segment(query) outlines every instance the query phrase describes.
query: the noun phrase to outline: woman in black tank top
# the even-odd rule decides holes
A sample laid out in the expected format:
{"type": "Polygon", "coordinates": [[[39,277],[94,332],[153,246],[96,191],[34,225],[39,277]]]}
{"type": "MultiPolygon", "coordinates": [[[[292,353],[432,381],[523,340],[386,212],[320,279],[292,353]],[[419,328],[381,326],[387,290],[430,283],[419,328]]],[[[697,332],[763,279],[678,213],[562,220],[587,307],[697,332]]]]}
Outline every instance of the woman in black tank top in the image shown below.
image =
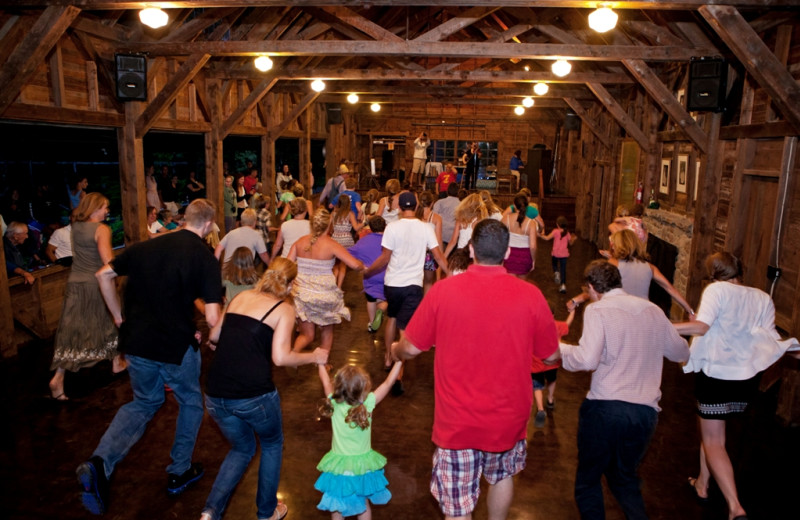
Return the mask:
{"type": "Polygon", "coordinates": [[[233,491],[246,470],[256,450],[256,436],[261,444],[257,506],[258,518],[281,519],[287,514],[287,507],[277,499],[283,441],[280,400],[272,379],[272,363],[278,366],[298,366],[306,364],[323,364],[327,363],[328,351],[319,348],[311,353],[298,353],[291,350],[295,315],[294,307],[283,300],[290,292],[297,270],[296,263],[279,256],[270,265],[254,289],[242,292],[229,303],[222,320],[212,329],[210,337],[216,351],[208,376],[205,401],[208,411],[232,446],[223,462],[201,515],[202,520],[217,520],[221,517],[233,491]]]}

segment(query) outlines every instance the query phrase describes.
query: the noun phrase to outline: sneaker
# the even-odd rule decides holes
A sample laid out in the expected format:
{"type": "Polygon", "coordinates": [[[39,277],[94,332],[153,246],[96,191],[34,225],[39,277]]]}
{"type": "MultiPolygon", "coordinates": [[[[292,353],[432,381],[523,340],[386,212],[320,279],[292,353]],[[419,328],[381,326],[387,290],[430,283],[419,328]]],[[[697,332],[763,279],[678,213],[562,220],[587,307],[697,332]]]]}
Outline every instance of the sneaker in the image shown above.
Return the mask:
{"type": "Polygon", "coordinates": [[[546,419],[546,412],[543,410],[537,412],[535,419],[534,424],[536,428],[540,428],[544,427],[546,419]]]}
{"type": "Polygon", "coordinates": [[[552,401],[547,400],[545,404],[546,409],[551,410],[553,410],[555,406],[555,404],[554,400],[552,401]]]}
{"type": "Polygon", "coordinates": [[[566,293],[566,288],[565,284],[561,284],[559,290],[560,293],[566,293]]]}
{"type": "Polygon", "coordinates": [[[175,496],[180,494],[188,488],[192,484],[198,481],[204,474],[204,470],[201,463],[192,463],[189,469],[181,475],[172,474],[168,474],[167,493],[171,496],[175,496]]]}
{"type": "Polygon", "coordinates": [[[288,508],[283,502],[279,501],[273,513],[270,517],[258,520],[282,520],[288,513],[288,508]]]}
{"type": "Polygon", "coordinates": [[[372,322],[371,321],[370,327],[373,331],[377,331],[380,327],[382,323],[383,312],[381,309],[377,309],[375,317],[372,322]]]}
{"type": "Polygon", "coordinates": [[[369,333],[373,333],[376,332],[372,327],[371,323],[369,324],[368,325],[367,330],[369,333]]]}
{"type": "Polygon", "coordinates": [[[404,388],[401,380],[398,380],[394,382],[390,391],[393,396],[400,396],[404,394],[404,388]]]}
{"type": "Polygon", "coordinates": [[[554,273],[554,279],[556,284],[560,284],[561,280],[560,276],[560,272],[556,271],[554,273]]]}
{"type": "Polygon", "coordinates": [[[103,459],[97,456],[93,456],[90,460],[79,465],[75,472],[82,489],[82,493],[81,500],[85,508],[91,513],[97,515],[101,515],[105,513],[107,509],[108,499],[108,482],[105,472],[103,459]]]}

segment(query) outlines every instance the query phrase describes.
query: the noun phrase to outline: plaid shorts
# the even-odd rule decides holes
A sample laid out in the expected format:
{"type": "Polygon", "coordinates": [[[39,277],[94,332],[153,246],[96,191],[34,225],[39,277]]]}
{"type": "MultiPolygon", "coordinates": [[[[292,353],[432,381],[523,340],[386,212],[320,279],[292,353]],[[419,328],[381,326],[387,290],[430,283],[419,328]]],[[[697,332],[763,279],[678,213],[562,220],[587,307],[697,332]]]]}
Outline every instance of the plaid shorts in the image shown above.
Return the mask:
{"type": "Polygon", "coordinates": [[[430,487],[433,495],[439,503],[444,515],[456,517],[469,515],[474,511],[480,494],[480,478],[482,473],[490,486],[516,474],[525,468],[527,452],[527,442],[523,438],[510,450],[498,453],[467,449],[463,450],[452,450],[437,448],[433,457],[433,469],[430,487]]]}

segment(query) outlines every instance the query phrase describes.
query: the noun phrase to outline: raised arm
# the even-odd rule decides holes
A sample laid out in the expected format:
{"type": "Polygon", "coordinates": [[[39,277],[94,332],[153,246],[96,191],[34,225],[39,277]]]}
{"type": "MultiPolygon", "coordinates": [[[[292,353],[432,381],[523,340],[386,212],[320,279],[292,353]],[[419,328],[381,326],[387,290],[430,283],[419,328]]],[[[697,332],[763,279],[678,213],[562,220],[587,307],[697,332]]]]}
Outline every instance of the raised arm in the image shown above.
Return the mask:
{"type": "Polygon", "coordinates": [[[383,383],[374,390],[376,401],[376,405],[382,401],[388,394],[392,386],[398,377],[403,365],[403,361],[396,361],[390,371],[383,383]]]}
{"type": "Polygon", "coordinates": [[[663,275],[658,268],[653,265],[648,263],[653,273],[653,280],[659,285],[686,311],[689,316],[694,317],[694,311],[688,303],[674,287],[663,275]]]}
{"type": "Polygon", "coordinates": [[[333,393],[333,385],[330,378],[327,368],[323,363],[318,366],[318,374],[323,387],[323,392],[326,397],[333,393]]]}

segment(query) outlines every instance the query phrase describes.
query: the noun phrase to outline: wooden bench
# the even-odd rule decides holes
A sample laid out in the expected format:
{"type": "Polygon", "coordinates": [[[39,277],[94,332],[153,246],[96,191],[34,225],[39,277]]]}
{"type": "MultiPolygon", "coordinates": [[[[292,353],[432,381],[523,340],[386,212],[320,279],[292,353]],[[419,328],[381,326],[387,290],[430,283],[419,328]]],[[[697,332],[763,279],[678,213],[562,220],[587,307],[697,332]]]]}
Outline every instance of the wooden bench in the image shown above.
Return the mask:
{"type": "Polygon", "coordinates": [[[38,337],[44,339],[52,337],[57,329],[61,314],[66,284],[71,269],[60,265],[52,265],[47,267],[33,271],[32,274],[36,280],[34,284],[30,285],[25,284],[22,276],[16,276],[9,278],[9,286],[13,316],[16,321],[38,337]]]}

